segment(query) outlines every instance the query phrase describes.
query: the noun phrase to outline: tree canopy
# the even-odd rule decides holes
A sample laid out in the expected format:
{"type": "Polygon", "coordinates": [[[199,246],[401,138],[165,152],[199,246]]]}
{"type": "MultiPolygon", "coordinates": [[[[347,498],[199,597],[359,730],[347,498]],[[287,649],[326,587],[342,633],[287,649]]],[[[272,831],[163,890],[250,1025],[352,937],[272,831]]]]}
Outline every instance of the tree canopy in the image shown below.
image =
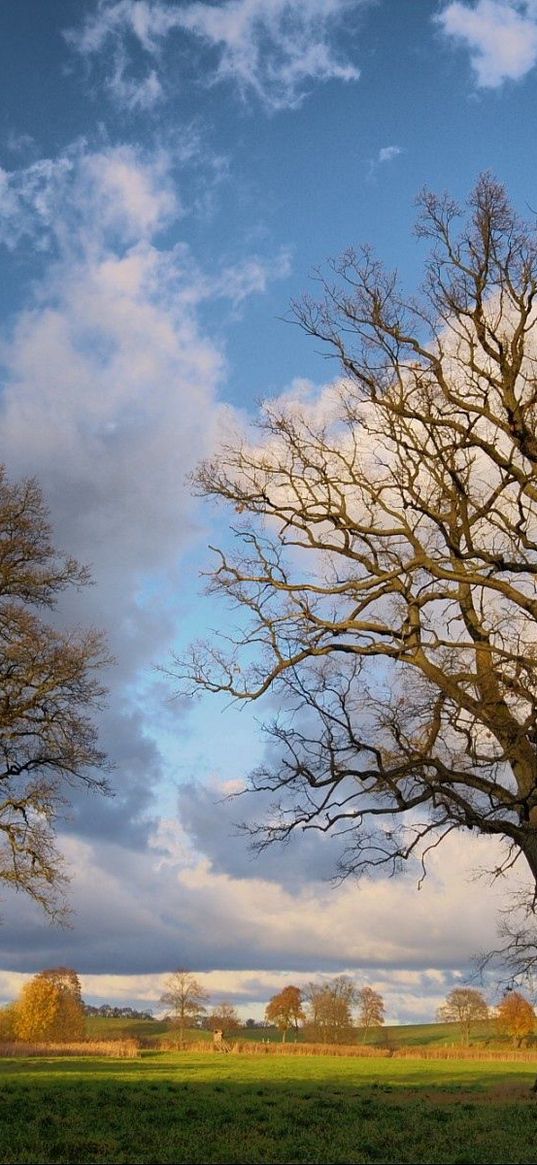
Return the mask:
{"type": "Polygon", "coordinates": [[[472,988],[461,987],[452,989],[445,1002],[438,1010],[438,1021],[455,1023],[460,1026],[463,1042],[468,1045],[472,1024],[488,1019],[489,1013],[488,1006],[481,992],[472,988]]]}
{"type": "Polygon", "coordinates": [[[340,975],[331,980],[319,983],[309,983],[304,993],[307,1004],[306,1017],[308,1038],[324,1043],[341,1043],[350,1042],[353,1033],[352,1010],[356,1000],[356,989],[354,983],[348,976],[340,975]]]}
{"type": "Polygon", "coordinates": [[[50,525],[41,490],[34,479],[11,483],[0,465],[0,881],[27,893],[53,914],[62,882],[61,860],[55,844],[56,825],[68,801],[69,787],[80,784],[106,791],[106,782],[99,773],[105,766],[105,757],[98,747],[96,729],[88,713],[99,708],[104,692],[98,674],[108,661],[102,636],[94,630],[62,632],[37,613],[53,609],[61,591],[89,583],[88,571],[73,559],[60,556],[52,545],[50,525]]]}
{"type": "Polygon", "coordinates": [[[235,632],[198,646],[175,669],[187,691],[220,693],[247,702],[271,693],[283,712],[269,727],[278,746],[269,762],[251,775],[252,788],[274,793],[270,818],[257,835],[261,844],[286,837],[296,828],[343,831],[348,845],[340,866],[344,875],[384,863],[391,871],[412,854],[421,856],[453,830],[473,830],[508,842],[501,869],[522,855],[537,878],[537,597],[537,351],[536,344],[537,238],[535,225],[520,221],[500,183],[485,173],[462,210],[450,197],[422,192],[417,232],[431,247],[420,296],[404,295],[395,273],[386,272],[369,248],[347,251],[320,280],[323,296],[295,304],[294,320],[337,359],[339,378],[324,392],[296,401],[288,396],[264,407],[258,431],[228,443],[196,472],[196,491],[231,504],[236,551],[218,550],[209,588],[233,604],[235,632]]]}
{"type": "Polygon", "coordinates": [[[282,1033],[282,1041],[285,1041],[287,1033],[291,1028],[298,1029],[299,1025],[305,1018],[305,1013],[303,1008],[302,993],[300,989],[293,985],[288,985],[270,999],[265,1010],[265,1017],[268,1022],[275,1025],[282,1033]]]}
{"type": "Polygon", "coordinates": [[[500,1030],[511,1036],[516,1047],[521,1045],[522,1040],[534,1032],[537,1020],[533,1006],[523,994],[514,990],[505,993],[498,1007],[497,1016],[500,1030]]]}
{"type": "Polygon", "coordinates": [[[241,1022],[239,1014],[235,1006],[227,1002],[223,1001],[216,1004],[207,1020],[207,1025],[211,1031],[216,1031],[221,1030],[226,1035],[237,1030],[241,1026],[241,1022]]]}
{"type": "Polygon", "coordinates": [[[369,986],[365,986],[357,991],[356,998],[358,1009],[358,1024],[366,1031],[372,1028],[379,1027],[384,1024],[385,1014],[385,1008],[383,999],[380,993],[369,986]]]}
{"type": "Polygon", "coordinates": [[[206,1004],[209,999],[209,994],[196,978],[192,972],[184,968],[178,968],[167,977],[165,983],[165,989],[161,996],[161,1002],[169,1008],[174,1016],[180,1035],[180,1041],[183,1042],[185,1029],[189,1021],[193,1021],[206,1013],[206,1004]]]}
{"type": "Polygon", "coordinates": [[[14,1006],[14,1033],[18,1039],[28,1042],[65,1042],[82,1038],[85,1032],[85,1017],[78,976],[71,968],[59,967],[40,972],[23,987],[20,998],[14,1006]]]}

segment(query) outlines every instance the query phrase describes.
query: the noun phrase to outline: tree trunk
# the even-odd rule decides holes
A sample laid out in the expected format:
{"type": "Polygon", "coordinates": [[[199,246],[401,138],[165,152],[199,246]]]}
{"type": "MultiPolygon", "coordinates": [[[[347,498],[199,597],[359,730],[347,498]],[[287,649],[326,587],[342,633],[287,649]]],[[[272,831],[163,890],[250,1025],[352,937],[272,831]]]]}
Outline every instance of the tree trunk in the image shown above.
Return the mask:
{"type": "MultiPolygon", "coordinates": [[[[522,852],[527,862],[533,876],[536,885],[537,887],[537,820],[531,822],[531,824],[524,829],[524,834],[519,844],[522,852]]],[[[537,810],[532,809],[531,816],[537,815],[537,810]]]]}

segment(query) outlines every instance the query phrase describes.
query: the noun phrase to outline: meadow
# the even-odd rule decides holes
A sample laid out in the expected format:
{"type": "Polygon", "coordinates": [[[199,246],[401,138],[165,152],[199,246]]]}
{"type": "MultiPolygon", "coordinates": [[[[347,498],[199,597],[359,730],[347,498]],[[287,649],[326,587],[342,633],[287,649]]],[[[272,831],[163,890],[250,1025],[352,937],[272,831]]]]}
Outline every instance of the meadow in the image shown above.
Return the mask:
{"type": "MultiPolygon", "coordinates": [[[[451,1048],[460,1044],[460,1035],[458,1025],[451,1023],[431,1023],[423,1024],[387,1025],[373,1030],[364,1036],[358,1033],[359,1042],[383,1048],[451,1048]]],[[[92,1039],[136,1038],[146,1042],[159,1043],[177,1035],[177,1030],[171,1020],[147,1020],[88,1016],[86,1022],[87,1035],[92,1039]]],[[[505,1050],[512,1049],[512,1040],[499,1032],[493,1019],[474,1024],[472,1030],[471,1045],[476,1048],[505,1050]]],[[[242,1042],[246,1040],[281,1043],[281,1034],[276,1028],[241,1028],[237,1036],[242,1042]]],[[[188,1041],[212,1040],[212,1033],[201,1030],[187,1032],[188,1041]]],[[[291,1031],[287,1037],[287,1044],[303,1041],[300,1030],[297,1035],[291,1031]]]]}
{"type": "Polygon", "coordinates": [[[0,1059],[0,1162],[4,1165],[88,1163],[151,1165],[213,1163],[371,1163],[515,1163],[536,1162],[537,1102],[530,1090],[536,1071],[531,1063],[308,1056],[230,1055],[149,1050],[136,1060],[55,1058],[0,1059]]]}

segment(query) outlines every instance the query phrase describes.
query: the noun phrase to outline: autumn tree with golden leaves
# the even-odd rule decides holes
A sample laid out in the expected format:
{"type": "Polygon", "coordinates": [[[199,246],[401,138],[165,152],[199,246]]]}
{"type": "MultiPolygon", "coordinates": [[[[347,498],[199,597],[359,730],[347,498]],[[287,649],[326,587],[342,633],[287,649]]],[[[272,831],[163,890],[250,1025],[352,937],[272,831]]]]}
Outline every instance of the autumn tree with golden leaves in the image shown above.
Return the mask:
{"type": "Polygon", "coordinates": [[[70,968],[60,967],[42,971],[35,976],[23,987],[20,998],[15,1005],[14,1032],[17,1039],[28,1043],[45,1042],[64,1042],[80,1040],[85,1035],[85,1018],[79,979],[75,972],[70,968]]]}

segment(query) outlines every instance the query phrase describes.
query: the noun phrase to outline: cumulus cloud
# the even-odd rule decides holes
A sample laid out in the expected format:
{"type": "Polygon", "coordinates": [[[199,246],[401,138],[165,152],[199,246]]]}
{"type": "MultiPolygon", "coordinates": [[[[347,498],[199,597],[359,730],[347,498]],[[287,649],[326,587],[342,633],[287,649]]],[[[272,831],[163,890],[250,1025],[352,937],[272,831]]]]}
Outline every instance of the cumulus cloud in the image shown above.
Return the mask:
{"type": "Polygon", "coordinates": [[[534,0],[478,0],[474,4],[453,0],[434,18],[446,36],[456,44],[468,50],[478,86],[482,88],[498,88],[507,80],[521,80],[537,63],[537,7],[534,0]]]}
{"type": "MultiPolygon", "coordinates": [[[[359,76],[358,67],[343,58],[337,47],[337,34],[344,17],[349,17],[357,7],[356,0],[225,0],[217,5],[199,0],[187,4],[168,3],[163,0],[99,0],[96,9],[87,15],[81,27],[69,30],[66,36],[71,45],[87,59],[105,55],[107,63],[105,83],[112,97],[121,105],[130,109],[151,108],[164,98],[166,85],[163,53],[171,34],[192,38],[207,55],[206,74],[208,83],[232,82],[243,97],[253,94],[267,108],[273,111],[299,105],[312,84],[330,80],[355,81],[359,76]]],[[[371,0],[358,0],[358,7],[365,7],[371,0]]]]}
{"type": "Polygon", "coordinates": [[[91,150],[80,142],[59,156],[4,175],[0,195],[0,240],[9,245],[26,243],[42,247],[46,266],[29,305],[16,316],[0,344],[3,378],[0,396],[0,457],[13,477],[37,475],[51,510],[56,544],[90,565],[96,585],[79,594],[65,595],[61,615],[66,622],[105,626],[117,664],[109,676],[112,689],[109,708],[102,721],[103,742],[115,764],[116,799],[107,802],[73,790],[71,831],[146,845],[151,821],[153,792],[166,768],[152,725],[153,698],[150,666],[163,660],[185,610],[180,563],[198,535],[197,520],[185,478],[197,459],[211,448],[227,413],[217,398],[225,367],[223,353],[200,324],[200,306],[220,296],[235,305],[288,271],[288,257],[250,256],[208,274],[199,268],[187,244],[162,245],[161,232],[182,217],[181,203],[172,173],[173,156],[159,150],[150,153],[125,145],[91,150]]]}
{"type": "Polygon", "coordinates": [[[48,250],[55,243],[63,257],[75,248],[79,251],[95,251],[150,239],[180,215],[180,204],[171,176],[171,155],[165,151],[155,151],[148,158],[134,145],[119,145],[91,151],[80,141],[73,144],[57,157],[40,159],[26,167],[11,171],[0,169],[0,242],[12,249],[26,237],[48,250]]]}
{"type": "MultiPolygon", "coordinates": [[[[152,848],[142,853],[109,842],[62,840],[77,867],[72,888],[77,912],[77,929],[61,933],[44,925],[27,904],[7,903],[3,928],[3,962],[6,972],[27,973],[60,962],[75,966],[83,976],[87,995],[156,1004],[165,973],[182,964],[203,975],[209,990],[246,1006],[264,1001],[288,981],[302,983],[321,974],[351,973],[359,983],[370,982],[386,996],[393,1019],[428,1019],[474,953],[494,945],[498,891],[468,880],[472,867],[490,862],[494,843],[472,838],[451,837],[441,855],[433,854],[429,878],[418,893],[413,872],[401,878],[345,883],[335,890],[314,880],[293,889],[265,879],[261,866],[246,879],[217,871],[209,858],[197,853],[185,833],[173,823],[163,824],[152,848]]],[[[0,992],[10,985],[0,980],[0,992]]]]}

